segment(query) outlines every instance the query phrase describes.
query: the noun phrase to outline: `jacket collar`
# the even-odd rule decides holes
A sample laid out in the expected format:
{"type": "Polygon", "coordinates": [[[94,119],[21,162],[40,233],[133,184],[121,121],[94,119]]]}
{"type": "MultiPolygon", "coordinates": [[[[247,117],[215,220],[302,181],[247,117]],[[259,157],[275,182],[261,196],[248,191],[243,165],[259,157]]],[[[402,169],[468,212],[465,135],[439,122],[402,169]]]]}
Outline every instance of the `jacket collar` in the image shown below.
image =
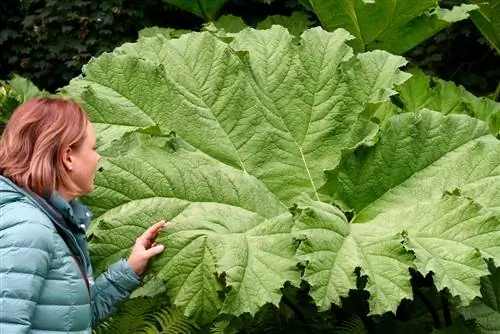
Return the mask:
{"type": "MultiPolygon", "coordinates": [[[[65,201],[58,192],[54,192],[49,199],[44,199],[74,227],[81,230],[86,230],[90,224],[92,217],[90,210],[78,200],[65,201]]],[[[21,197],[26,196],[38,205],[41,205],[40,201],[36,199],[39,196],[29,191],[23,189],[16,185],[9,179],[1,175],[0,176],[0,190],[2,193],[0,196],[0,202],[9,201],[14,201],[21,197]]]]}
{"type": "Polygon", "coordinates": [[[87,229],[91,221],[92,217],[90,210],[84,205],[80,201],[76,200],[66,201],[58,192],[54,192],[50,198],[46,200],[59,212],[74,226],[83,230],[87,229]]]}

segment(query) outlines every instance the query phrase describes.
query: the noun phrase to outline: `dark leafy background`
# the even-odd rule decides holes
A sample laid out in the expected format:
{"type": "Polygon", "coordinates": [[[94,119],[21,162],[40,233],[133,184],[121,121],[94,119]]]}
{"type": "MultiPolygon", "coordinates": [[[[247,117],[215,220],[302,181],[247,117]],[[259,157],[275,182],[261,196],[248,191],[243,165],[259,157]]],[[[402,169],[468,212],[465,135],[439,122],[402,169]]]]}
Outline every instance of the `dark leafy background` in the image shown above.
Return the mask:
{"type": "MultiPolygon", "coordinates": [[[[198,30],[203,23],[202,19],[186,11],[182,11],[160,0],[131,1],[127,0],[105,0],[101,1],[81,0],[33,0],[29,1],[5,0],[0,3],[0,47],[3,51],[0,55],[0,79],[8,79],[14,72],[30,79],[41,89],[53,91],[67,84],[69,80],[81,72],[81,68],[92,57],[111,50],[127,41],[134,41],[137,37],[137,31],[148,26],[161,26],[179,29],[198,30]]],[[[500,80],[500,58],[469,19],[454,24],[404,55],[416,66],[428,73],[464,86],[477,95],[493,95],[500,80]]],[[[219,15],[230,14],[242,17],[247,24],[254,25],[270,15],[289,15],[296,10],[305,10],[298,0],[229,0],[221,9],[219,15]]],[[[465,0],[440,0],[441,6],[446,7],[461,4],[465,0]]]]}

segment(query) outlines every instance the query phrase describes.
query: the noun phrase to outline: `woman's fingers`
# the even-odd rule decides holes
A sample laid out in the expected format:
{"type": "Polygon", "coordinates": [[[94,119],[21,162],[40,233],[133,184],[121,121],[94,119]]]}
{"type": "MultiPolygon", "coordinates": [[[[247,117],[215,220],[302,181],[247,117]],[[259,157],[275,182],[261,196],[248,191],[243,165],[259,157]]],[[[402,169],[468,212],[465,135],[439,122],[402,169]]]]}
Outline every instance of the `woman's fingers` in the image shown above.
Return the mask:
{"type": "Polygon", "coordinates": [[[166,222],[162,220],[153,225],[144,232],[138,239],[139,242],[144,245],[148,245],[149,246],[156,238],[158,234],[165,225],[166,227],[166,222]]]}
{"type": "Polygon", "coordinates": [[[166,222],[163,220],[161,220],[153,225],[144,232],[144,234],[151,236],[158,234],[159,231],[165,226],[166,226],[166,222]]]}
{"type": "Polygon", "coordinates": [[[127,261],[134,272],[138,275],[142,275],[145,269],[150,258],[155,256],[161,253],[166,248],[162,245],[157,243],[155,240],[160,230],[167,224],[163,220],[156,223],[146,230],[142,235],[137,238],[136,243],[132,249],[131,253],[127,261]]]}
{"type": "Polygon", "coordinates": [[[164,245],[160,245],[162,244],[158,245],[157,245],[150,248],[145,251],[144,254],[148,260],[152,257],[157,255],[164,251],[164,245]]]}

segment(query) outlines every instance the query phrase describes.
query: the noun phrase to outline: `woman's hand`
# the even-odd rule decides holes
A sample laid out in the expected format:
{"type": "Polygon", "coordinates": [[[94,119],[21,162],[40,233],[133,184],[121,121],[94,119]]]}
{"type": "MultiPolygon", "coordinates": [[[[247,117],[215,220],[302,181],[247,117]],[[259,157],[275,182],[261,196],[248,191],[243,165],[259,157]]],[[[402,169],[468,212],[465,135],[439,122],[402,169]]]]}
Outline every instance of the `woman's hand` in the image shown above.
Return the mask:
{"type": "Polygon", "coordinates": [[[166,224],[164,221],[160,221],[155,224],[146,230],[141,236],[137,238],[130,255],[127,261],[130,266],[135,273],[139,276],[143,273],[147,265],[149,260],[153,257],[161,253],[164,249],[164,245],[157,245],[155,240],[162,228],[166,226],[166,224]]]}

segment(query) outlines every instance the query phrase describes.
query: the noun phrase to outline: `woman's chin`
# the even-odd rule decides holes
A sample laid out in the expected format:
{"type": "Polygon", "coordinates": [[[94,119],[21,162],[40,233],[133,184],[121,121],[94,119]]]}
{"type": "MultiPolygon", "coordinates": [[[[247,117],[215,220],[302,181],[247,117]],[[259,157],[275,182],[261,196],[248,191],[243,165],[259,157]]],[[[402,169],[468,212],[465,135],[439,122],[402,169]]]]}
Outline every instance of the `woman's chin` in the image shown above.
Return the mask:
{"type": "Polygon", "coordinates": [[[84,189],[82,189],[82,190],[78,197],[81,197],[86,195],[90,193],[94,190],[94,184],[92,184],[90,185],[84,189]]]}

